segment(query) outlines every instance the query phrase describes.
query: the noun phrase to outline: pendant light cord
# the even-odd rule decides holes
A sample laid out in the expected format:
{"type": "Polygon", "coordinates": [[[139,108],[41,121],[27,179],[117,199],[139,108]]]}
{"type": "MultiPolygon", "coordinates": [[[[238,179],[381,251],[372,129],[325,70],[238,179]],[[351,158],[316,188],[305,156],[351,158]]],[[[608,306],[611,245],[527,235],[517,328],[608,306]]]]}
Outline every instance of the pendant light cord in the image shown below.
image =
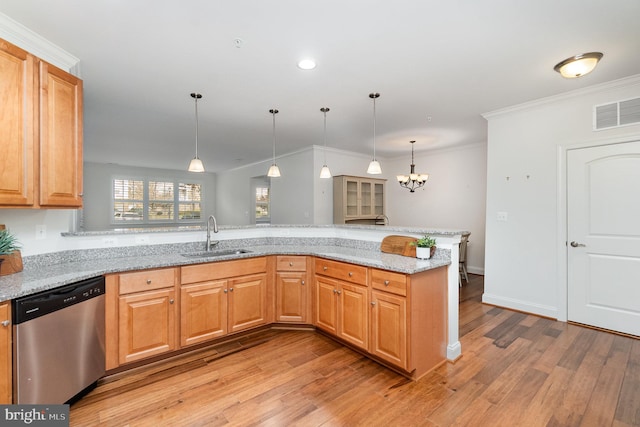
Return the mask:
{"type": "Polygon", "coordinates": [[[376,93],[371,93],[370,92],[369,97],[373,99],[373,161],[376,161],[376,100],[380,95],[379,93],[375,92],[376,93]]]}
{"type": "Polygon", "coordinates": [[[196,158],[198,158],[198,130],[199,126],[198,117],[198,96],[196,96],[195,99],[195,106],[196,126],[196,158]]]}

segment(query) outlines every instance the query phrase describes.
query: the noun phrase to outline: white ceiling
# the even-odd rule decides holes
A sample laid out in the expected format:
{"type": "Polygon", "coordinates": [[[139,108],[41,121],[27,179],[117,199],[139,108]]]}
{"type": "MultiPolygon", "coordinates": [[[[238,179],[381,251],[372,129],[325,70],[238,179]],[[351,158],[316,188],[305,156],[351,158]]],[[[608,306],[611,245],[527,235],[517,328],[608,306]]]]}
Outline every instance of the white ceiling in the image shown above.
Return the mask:
{"type": "Polygon", "coordinates": [[[177,169],[185,169],[195,150],[195,112],[191,91],[204,95],[199,104],[199,153],[208,171],[215,172],[272,157],[272,117],[268,109],[279,108],[276,118],[278,155],[322,143],[323,116],[319,109],[327,106],[327,146],[371,155],[373,148],[373,103],[367,94],[378,91],[376,149],[379,157],[410,156],[409,140],[416,140],[416,152],[487,141],[487,127],[481,113],[640,73],[640,0],[393,0],[270,0],[186,0],[2,0],[1,12],[81,59],[80,72],[84,82],[85,160],[177,169]],[[594,72],[579,79],[564,79],[551,68],[566,57],[591,51],[604,52],[604,57],[594,72]],[[316,70],[304,71],[296,67],[297,60],[312,56],[318,63],[316,70]],[[239,48],[234,39],[243,39],[239,48]]]}

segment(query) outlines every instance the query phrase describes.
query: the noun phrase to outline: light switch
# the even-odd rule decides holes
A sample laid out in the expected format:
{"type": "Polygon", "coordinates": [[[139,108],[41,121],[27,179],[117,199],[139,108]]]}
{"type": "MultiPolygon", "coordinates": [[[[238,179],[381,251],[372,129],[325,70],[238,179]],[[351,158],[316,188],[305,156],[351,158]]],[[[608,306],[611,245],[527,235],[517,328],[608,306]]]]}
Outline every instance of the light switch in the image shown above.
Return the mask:
{"type": "Polygon", "coordinates": [[[508,212],[497,212],[497,219],[498,221],[502,221],[504,222],[508,221],[508,212]]]}

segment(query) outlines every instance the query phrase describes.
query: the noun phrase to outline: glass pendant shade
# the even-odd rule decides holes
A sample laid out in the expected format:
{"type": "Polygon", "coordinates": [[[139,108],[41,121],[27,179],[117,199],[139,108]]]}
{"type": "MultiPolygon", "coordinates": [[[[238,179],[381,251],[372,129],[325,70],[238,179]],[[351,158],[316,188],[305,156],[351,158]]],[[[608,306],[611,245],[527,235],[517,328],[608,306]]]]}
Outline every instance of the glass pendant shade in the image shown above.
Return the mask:
{"type": "Polygon", "coordinates": [[[188,169],[189,172],[204,172],[204,167],[203,163],[199,158],[196,157],[191,160],[188,169]]]}
{"type": "Polygon", "coordinates": [[[603,56],[603,54],[599,52],[591,52],[582,54],[563,60],[554,67],[554,70],[560,73],[564,78],[577,78],[589,73],[594,69],[599,61],[603,56]]]}
{"type": "Polygon", "coordinates": [[[327,165],[325,163],[322,168],[320,174],[320,178],[325,179],[331,178],[332,176],[330,171],[327,165]]]}
{"type": "Polygon", "coordinates": [[[188,167],[188,172],[203,172],[205,171],[203,163],[198,156],[198,99],[202,99],[202,95],[198,93],[191,93],[190,96],[194,98],[195,104],[196,131],[196,144],[195,157],[191,161],[188,167]]]}
{"type": "Polygon", "coordinates": [[[272,164],[268,171],[267,177],[280,177],[281,175],[280,171],[278,166],[274,163],[275,164],[272,164]]]}
{"type": "Polygon", "coordinates": [[[381,174],[382,172],[380,163],[376,160],[374,158],[369,164],[367,171],[368,174],[381,174]]]}

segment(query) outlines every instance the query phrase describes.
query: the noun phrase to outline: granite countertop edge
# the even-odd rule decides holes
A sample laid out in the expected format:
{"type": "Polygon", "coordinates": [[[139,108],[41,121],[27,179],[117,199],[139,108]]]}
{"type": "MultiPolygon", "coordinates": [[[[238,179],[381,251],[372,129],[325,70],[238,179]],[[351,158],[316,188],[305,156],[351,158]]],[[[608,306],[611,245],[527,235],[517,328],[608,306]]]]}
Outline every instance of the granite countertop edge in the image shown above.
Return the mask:
{"type": "Polygon", "coordinates": [[[22,272],[0,277],[0,302],[34,294],[86,279],[111,273],[180,266],[248,258],[271,255],[299,255],[314,256],[407,274],[414,274],[451,264],[450,250],[438,248],[431,260],[421,260],[416,258],[380,252],[376,250],[329,245],[319,246],[297,245],[259,245],[257,246],[242,246],[252,252],[212,257],[195,258],[182,256],[180,252],[132,256],[114,256],[87,260],[64,262],[52,265],[26,264],[22,272]]]}

